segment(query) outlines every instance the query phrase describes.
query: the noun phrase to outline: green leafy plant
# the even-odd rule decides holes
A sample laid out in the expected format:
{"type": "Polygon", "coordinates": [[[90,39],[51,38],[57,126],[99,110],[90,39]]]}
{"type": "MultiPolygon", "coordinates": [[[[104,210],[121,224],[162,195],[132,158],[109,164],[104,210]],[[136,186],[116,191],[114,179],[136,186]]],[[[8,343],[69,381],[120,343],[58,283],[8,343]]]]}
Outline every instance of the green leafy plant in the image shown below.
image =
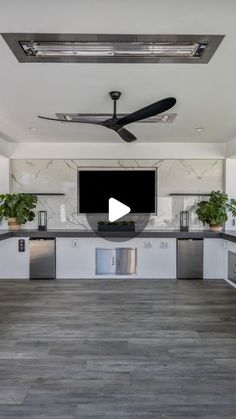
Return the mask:
{"type": "Polygon", "coordinates": [[[236,214],[236,199],[229,199],[227,194],[219,191],[213,191],[210,193],[210,197],[208,201],[202,201],[198,203],[198,207],[196,211],[198,218],[203,224],[207,224],[211,225],[222,226],[228,219],[228,212],[232,213],[235,218],[236,214]]]}
{"type": "Polygon", "coordinates": [[[11,218],[16,218],[16,222],[19,224],[24,224],[28,221],[32,221],[35,217],[35,212],[33,211],[36,207],[38,196],[30,194],[14,193],[12,194],[0,194],[0,221],[4,218],[8,219],[11,218]]]}

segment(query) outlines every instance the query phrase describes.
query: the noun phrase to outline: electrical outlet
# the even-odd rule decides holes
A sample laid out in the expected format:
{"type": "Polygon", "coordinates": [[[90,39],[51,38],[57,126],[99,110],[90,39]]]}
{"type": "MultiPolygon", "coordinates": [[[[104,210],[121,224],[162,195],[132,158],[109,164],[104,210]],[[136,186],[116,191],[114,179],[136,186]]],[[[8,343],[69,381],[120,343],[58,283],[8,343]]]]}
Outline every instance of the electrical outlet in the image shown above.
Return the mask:
{"type": "Polygon", "coordinates": [[[18,251],[21,252],[25,252],[25,239],[19,239],[18,242],[18,251]]]}
{"type": "Polygon", "coordinates": [[[152,244],[150,240],[145,240],[144,243],[144,248],[149,249],[152,247],[152,244]]]}
{"type": "Polygon", "coordinates": [[[79,240],[75,239],[73,239],[72,242],[72,247],[74,248],[78,248],[79,246],[79,240]]]}
{"type": "Polygon", "coordinates": [[[165,249],[168,248],[168,242],[167,241],[163,241],[163,239],[160,243],[160,247],[161,249],[165,249]]]}
{"type": "Polygon", "coordinates": [[[223,248],[226,249],[227,249],[227,241],[224,240],[223,243],[223,248]]]}

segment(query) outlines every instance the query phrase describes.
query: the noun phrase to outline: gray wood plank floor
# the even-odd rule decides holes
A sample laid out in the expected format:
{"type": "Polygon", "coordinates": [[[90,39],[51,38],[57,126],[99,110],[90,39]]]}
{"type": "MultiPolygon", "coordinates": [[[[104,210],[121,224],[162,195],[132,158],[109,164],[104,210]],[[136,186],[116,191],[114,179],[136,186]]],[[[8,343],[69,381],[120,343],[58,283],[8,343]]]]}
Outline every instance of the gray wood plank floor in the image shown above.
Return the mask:
{"type": "Polygon", "coordinates": [[[0,280],[0,417],[6,419],[12,418],[41,419],[140,419],[177,418],[236,419],[236,291],[223,281],[196,281],[103,279],[99,280],[30,281],[14,280],[0,280]]]}

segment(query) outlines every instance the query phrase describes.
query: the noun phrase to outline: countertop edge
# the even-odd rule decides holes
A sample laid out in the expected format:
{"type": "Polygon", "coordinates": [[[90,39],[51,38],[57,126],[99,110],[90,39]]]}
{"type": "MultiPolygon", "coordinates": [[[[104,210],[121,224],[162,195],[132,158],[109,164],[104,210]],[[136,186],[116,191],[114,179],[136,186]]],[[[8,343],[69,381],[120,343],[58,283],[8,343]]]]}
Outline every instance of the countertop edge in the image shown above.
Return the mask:
{"type": "Polygon", "coordinates": [[[13,237],[41,238],[71,238],[75,237],[86,238],[98,237],[106,239],[107,238],[124,238],[124,239],[137,237],[144,238],[171,238],[184,239],[193,238],[197,239],[208,238],[224,238],[228,240],[236,241],[236,236],[232,236],[228,233],[217,233],[211,232],[207,230],[183,232],[176,230],[160,230],[156,231],[150,230],[145,230],[139,233],[135,232],[99,232],[99,235],[97,232],[89,230],[49,230],[45,231],[31,230],[26,230],[22,229],[17,231],[8,231],[0,232],[0,241],[13,237]]]}
{"type": "Polygon", "coordinates": [[[0,241],[14,237],[37,238],[81,238],[92,238],[98,237],[106,239],[107,238],[124,238],[124,239],[137,237],[144,238],[165,238],[188,239],[221,238],[228,241],[236,242],[236,231],[211,232],[207,230],[194,230],[187,232],[183,232],[176,230],[160,230],[156,231],[152,230],[145,230],[137,234],[137,232],[97,232],[89,230],[49,230],[45,231],[31,230],[22,229],[17,231],[11,231],[5,230],[1,232],[0,229],[0,241]]]}

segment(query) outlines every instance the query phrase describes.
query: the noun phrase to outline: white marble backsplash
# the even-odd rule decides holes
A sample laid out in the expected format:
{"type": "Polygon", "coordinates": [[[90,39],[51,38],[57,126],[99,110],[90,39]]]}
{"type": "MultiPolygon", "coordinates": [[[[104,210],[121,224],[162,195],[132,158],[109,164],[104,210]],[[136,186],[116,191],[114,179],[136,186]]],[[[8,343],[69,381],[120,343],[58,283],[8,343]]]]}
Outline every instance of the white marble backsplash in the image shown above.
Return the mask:
{"type": "MultiPolygon", "coordinates": [[[[195,196],[191,197],[187,196],[175,197],[168,195],[172,193],[192,193],[201,194],[208,193],[212,190],[223,190],[224,181],[223,160],[218,160],[12,160],[12,192],[64,193],[64,196],[39,196],[37,210],[46,210],[48,214],[48,228],[55,229],[79,229],[88,228],[88,224],[85,216],[77,213],[77,171],[81,168],[139,168],[152,167],[157,168],[157,216],[151,216],[147,229],[168,229],[179,228],[179,214],[181,210],[190,210],[190,228],[195,229],[202,228],[197,219],[194,208],[199,199],[204,198],[195,196]]],[[[37,216],[34,222],[25,224],[23,228],[37,228],[37,216]]]]}

